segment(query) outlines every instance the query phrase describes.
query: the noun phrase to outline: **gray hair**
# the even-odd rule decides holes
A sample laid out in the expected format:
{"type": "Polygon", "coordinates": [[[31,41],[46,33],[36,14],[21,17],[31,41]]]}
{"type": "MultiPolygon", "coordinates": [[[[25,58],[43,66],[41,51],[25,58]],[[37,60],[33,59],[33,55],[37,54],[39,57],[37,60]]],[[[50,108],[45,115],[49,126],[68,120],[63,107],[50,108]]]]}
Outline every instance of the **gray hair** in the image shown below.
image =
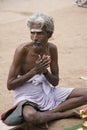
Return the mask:
{"type": "Polygon", "coordinates": [[[54,23],[53,18],[42,13],[38,13],[36,14],[32,14],[34,15],[30,16],[27,22],[27,25],[30,29],[33,23],[34,24],[40,24],[40,25],[42,29],[45,25],[47,32],[48,32],[52,34],[54,31],[54,23]]]}

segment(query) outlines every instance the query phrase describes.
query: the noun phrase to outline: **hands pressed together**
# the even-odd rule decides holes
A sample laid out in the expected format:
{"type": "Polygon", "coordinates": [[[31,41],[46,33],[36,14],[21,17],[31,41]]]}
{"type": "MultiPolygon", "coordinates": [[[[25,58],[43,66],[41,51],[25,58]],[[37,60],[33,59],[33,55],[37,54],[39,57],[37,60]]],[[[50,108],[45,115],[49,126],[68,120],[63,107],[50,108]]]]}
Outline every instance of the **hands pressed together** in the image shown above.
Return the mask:
{"type": "Polygon", "coordinates": [[[37,75],[38,74],[45,73],[46,72],[48,67],[50,66],[51,60],[50,56],[48,55],[43,55],[42,58],[39,54],[37,61],[36,62],[36,67],[35,67],[37,75]]]}

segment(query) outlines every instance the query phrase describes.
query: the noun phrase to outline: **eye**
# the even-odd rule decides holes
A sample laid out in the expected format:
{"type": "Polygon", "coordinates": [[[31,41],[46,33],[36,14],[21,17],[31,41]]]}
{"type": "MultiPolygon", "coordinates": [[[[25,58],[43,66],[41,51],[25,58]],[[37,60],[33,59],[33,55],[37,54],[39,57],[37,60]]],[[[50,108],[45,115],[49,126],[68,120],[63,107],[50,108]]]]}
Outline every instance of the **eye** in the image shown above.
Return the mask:
{"type": "Polygon", "coordinates": [[[36,34],[41,35],[43,34],[43,32],[39,32],[36,34]]]}
{"type": "Polygon", "coordinates": [[[39,35],[43,35],[45,33],[41,32],[31,32],[32,35],[36,35],[35,34],[39,35]]]}
{"type": "Polygon", "coordinates": [[[35,33],[36,32],[32,32],[30,33],[34,35],[35,33]]]}

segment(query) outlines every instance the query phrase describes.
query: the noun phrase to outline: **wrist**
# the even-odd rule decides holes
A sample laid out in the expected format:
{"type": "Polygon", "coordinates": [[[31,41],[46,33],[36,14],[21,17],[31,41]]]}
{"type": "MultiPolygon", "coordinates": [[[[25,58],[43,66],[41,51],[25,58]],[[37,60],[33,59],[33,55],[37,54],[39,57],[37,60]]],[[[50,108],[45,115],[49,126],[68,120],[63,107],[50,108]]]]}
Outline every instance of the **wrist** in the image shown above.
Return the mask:
{"type": "Polygon", "coordinates": [[[45,75],[49,74],[48,73],[48,69],[47,69],[42,73],[45,75]]]}
{"type": "Polygon", "coordinates": [[[31,71],[32,74],[35,75],[37,74],[37,72],[36,68],[33,68],[31,71]]]}

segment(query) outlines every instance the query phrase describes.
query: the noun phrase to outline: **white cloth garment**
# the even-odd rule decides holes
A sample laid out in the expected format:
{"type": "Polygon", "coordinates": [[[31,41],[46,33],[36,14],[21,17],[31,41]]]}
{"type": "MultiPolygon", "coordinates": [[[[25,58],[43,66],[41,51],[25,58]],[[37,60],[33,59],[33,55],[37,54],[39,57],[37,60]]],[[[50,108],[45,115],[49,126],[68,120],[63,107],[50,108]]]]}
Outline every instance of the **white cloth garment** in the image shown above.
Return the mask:
{"type": "Polygon", "coordinates": [[[49,94],[51,88],[51,84],[47,81],[43,74],[39,75],[40,74],[36,75],[28,81],[31,82],[32,82],[33,85],[40,85],[38,84],[42,83],[42,87],[46,95],[49,94]]]}
{"type": "Polygon", "coordinates": [[[47,80],[43,74],[38,74],[34,76],[24,84],[23,85],[19,87],[14,90],[14,98],[15,104],[21,101],[26,100],[31,101],[37,104],[38,104],[38,108],[41,110],[51,110],[58,106],[61,102],[65,101],[66,99],[72,91],[74,89],[72,88],[59,88],[58,86],[58,88],[51,85],[47,80]]]}

